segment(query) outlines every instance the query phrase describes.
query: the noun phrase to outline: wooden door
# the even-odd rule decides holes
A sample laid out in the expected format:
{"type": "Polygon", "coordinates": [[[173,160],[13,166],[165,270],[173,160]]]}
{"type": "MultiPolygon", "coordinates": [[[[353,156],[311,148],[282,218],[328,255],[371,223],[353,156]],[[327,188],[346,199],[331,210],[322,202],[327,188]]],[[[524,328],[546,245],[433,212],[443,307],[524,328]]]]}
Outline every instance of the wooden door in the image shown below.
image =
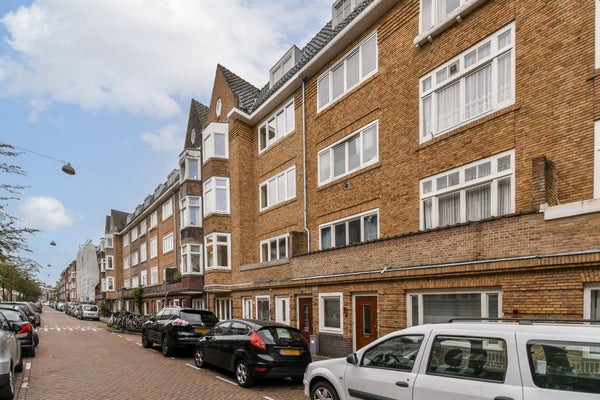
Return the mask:
{"type": "Polygon", "coordinates": [[[372,342],[378,338],[377,319],[377,296],[357,296],[355,301],[356,307],[355,313],[356,329],[356,348],[357,350],[372,342]]]}
{"type": "Polygon", "coordinates": [[[299,316],[299,327],[306,342],[310,344],[310,337],[313,333],[313,316],[312,298],[298,298],[299,316]]]}

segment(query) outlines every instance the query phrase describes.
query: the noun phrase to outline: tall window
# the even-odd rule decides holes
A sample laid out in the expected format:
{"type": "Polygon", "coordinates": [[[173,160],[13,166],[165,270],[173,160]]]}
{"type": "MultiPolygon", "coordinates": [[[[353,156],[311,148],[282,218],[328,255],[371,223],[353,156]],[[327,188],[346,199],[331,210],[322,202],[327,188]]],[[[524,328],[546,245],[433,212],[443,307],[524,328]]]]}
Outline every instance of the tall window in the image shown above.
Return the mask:
{"type": "Polygon", "coordinates": [[[342,293],[319,293],[319,331],[323,332],[338,333],[342,333],[343,329],[343,315],[342,310],[343,308],[342,293]]]}
{"type": "Polygon", "coordinates": [[[230,212],[229,205],[229,178],[225,177],[211,177],[204,184],[204,217],[212,213],[223,213],[227,214],[230,212]]]}
{"type": "Polygon", "coordinates": [[[436,24],[447,19],[454,17],[454,13],[459,7],[469,3],[474,3],[481,0],[421,0],[420,21],[421,19],[421,31],[425,31],[431,28],[436,24]]]}
{"type": "Polygon", "coordinates": [[[265,240],[260,242],[260,252],[261,262],[264,262],[288,258],[288,245],[289,235],[285,235],[265,240]]]}
{"type": "Polygon", "coordinates": [[[230,234],[222,233],[215,233],[205,236],[205,268],[224,268],[231,269],[230,240],[230,234]]]}
{"type": "Polygon", "coordinates": [[[157,244],[157,237],[154,237],[150,239],[150,258],[154,258],[157,257],[158,253],[157,244]]]}
{"type": "Polygon", "coordinates": [[[467,318],[498,318],[502,317],[501,292],[492,290],[493,291],[478,291],[462,292],[452,291],[437,293],[412,293],[407,296],[407,322],[411,325],[418,325],[427,323],[446,322],[450,319],[462,317],[467,318]]]}
{"type": "Polygon", "coordinates": [[[296,196],[296,168],[294,166],[275,176],[260,184],[260,209],[263,210],[270,207],[293,198],[296,196]]]}
{"type": "Polygon", "coordinates": [[[215,298],[215,314],[219,320],[226,320],[232,318],[232,308],[233,303],[232,299],[228,298],[215,298]]]}
{"type": "Polygon", "coordinates": [[[514,50],[514,22],[495,33],[441,66],[420,79],[421,114],[420,118],[421,142],[426,141],[449,130],[514,103],[514,86],[515,73],[514,50]]]}
{"type": "Polygon", "coordinates": [[[173,250],[174,246],[173,237],[173,233],[171,233],[163,237],[162,242],[162,253],[164,254],[173,250]]]}
{"type": "Polygon", "coordinates": [[[324,184],[372,164],[378,162],[378,120],[355,132],[350,135],[319,152],[318,158],[319,178],[319,184],[324,184]]]}
{"type": "Polygon", "coordinates": [[[107,291],[113,291],[115,290],[114,283],[114,277],[107,277],[106,280],[106,287],[107,291]]]}
{"type": "Polygon", "coordinates": [[[256,296],[256,311],[257,319],[264,320],[271,320],[270,305],[270,296],[256,296]]]}
{"type": "Polygon", "coordinates": [[[162,218],[163,222],[165,220],[173,215],[173,203],[172,198],[169,198],[162,206],[162,218]]]}
{"type": "Polygon", "coordinates": [[[141,286],[146,286],[148,285],[147,272],[148,271],[144,270],[140,272],[140,282],[141,286]]]}
{"type": "Polygon", "coordinates": [[[514,151],[510,151],[425,179],[421,181],[421,229],[427,229],[457,224],[468,221],[475,221],[487,218],[511,213],[514,209],[514,151]]]}
{"type": "Polygon", "coordinates": [[[142,236],[146,234],[147,232],[147,223],[146,219],[145,219],[141,221],[139,227],[139,235],[142,236]]]}
{"type": "Polygon", "coordinates": [[[584,288],[584,318],[587,319],[600,320],[600,282],[595,284],[587,285],[584,288]]]}
{"type": "Polygon", "coordinates": [[[292,100],[272,115],[264,122],[259,127],[259,151],[262,151],[290,133],[295,130],[294,100],[292,100]]]}
{"type": "Polygon", "coordinates": [[[202,252],[201,245],[187,244],[182,246],[182,255],[181,270],[182,274],[198,273],[202,273],[202,252]]]}
{"type": "Polygon", "coordinates": [[[114,268],[114,256],[110,255],[109,254],[106,258],[106,269],[111,270],[115,269],[114,268]]]}
{"type": "Polygon", "coordinates": [[[136,266],[139,262],[139,258],[138,251],[135,251],[131,253],[131,266],[136,266]]]}
{"type": "Polygon", "coordinates": [[[151,214],[150,219],[150,225],[149,229],[156,228],[157,224],[157,211],[155,211],[151,214]]]}
{"type": "Polygon", "coordinates": [[[203,137],[203,161],[205,162],[211,158],[228,158],[228,123],[223,123],[213,122],[207,126],[202,133],[203,137]]]}
{"type": "Polygon", "coordinates": [[[320,249],[326,249],[336,247],[341,247],[353,244],[376,239],[379,237],[378,218],[378,210],[355,215],[349,218],[332,222],[333,223],[324,224],[319,227],[320,231],[320,249]]]}
{"type": "Polygon", "coordinates": [[[147,247],[146,243],[141,243],[140,246],[139,250],[140,258],[140,262],[145,262],[147,259],[147,247]]]}
{"type": "Polygon", "coordinates": [[[109,234],[105,236],[105,244],[106,248],[113,248],[113,235],[111,234],[109,234]]]}
{"type": "Polygon", "coordinates": [[[181,199],[181,221],[182,227],[201,227],[201,198],[194,196],[187,196],[181,199]]]}
{"type": "Polygon", "coordinates": [[[318,111],[322,110],[328,105],[361,83],[373,74],[377,72],[377,51],[377,33],[375,32],[344,56],[343,59],[324,74],[318,78],[317,87],[318,95],[318,111]]]}
{"type": "Polygon", "coordinates": [[[180,174],[182,180],[190,179],[195,180],[199,180],[201,176],[201,160],[199,151],[197,157],[191,156],[189,153],[192,151],[187,151],[184,156],[180,160],[180,174]]]}
{"type": "Polygon", "coordinates": [[[123,257],[123,261],[124,269],[129,269],[130,267],[130,256],[131,255],[127,254],[123,257]]]}
{"type": "Polygon", "coordinates": [[[158,278],[158,267],[152,267],[151,270],[151,282],[150,280],[151,285],[154,285],[159,283],[158,278]]]}
{"type": "Polygon", "coordinates": [[[131,231],[130,236],[131,234],[131,242],[134,242],[138,237],[138,226],[134,226],[131,231]]]}

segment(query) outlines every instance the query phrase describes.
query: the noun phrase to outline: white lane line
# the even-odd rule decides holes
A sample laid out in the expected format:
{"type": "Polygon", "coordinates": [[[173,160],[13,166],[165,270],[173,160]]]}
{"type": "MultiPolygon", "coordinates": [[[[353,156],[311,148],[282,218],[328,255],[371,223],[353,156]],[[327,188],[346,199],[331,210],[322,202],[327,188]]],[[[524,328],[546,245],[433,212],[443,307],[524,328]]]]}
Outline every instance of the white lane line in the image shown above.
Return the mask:
{"type": "Polygon", "coordinates": [[[267,396],[263,396],[264,399],[269,400],[275,400],[272,398],[267,396]]]}
{"type": "Polygon", "coordinates": [[[215,376],[215,378],[216,378],[232,385],[237,386],[239,385],[237,383],[227,379],[223,378],[219,376],[215,376]]]}
{"type": "Polygon", "coordinates": [[[200,368],[199,368],[194,365],[187,363],[185,365],[196,370],[200,370],[200,368]]]}
{"type": "Polygon", "coordinates": [[[32,369],[31,368],[31,362],[27,362],[25,365],[25,369],[28,370],[32,369]]]}

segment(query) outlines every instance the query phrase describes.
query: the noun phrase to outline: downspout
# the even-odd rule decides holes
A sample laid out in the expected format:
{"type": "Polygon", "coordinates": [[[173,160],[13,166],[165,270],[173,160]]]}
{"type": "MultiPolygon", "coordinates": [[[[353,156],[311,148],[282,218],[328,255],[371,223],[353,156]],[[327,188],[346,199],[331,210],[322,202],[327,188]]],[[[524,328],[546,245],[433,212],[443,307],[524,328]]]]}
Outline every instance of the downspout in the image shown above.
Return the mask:
{"type": "Polygon", "coordinates": [[[311,245],[310,232],[307,225],[307,186],[306,163],[306,124],[305,101],[305,78],[302,81],[302,124],[303,146],[303,219],[304,229],[307,235],[307,252],[310,253],[311,245]]]}

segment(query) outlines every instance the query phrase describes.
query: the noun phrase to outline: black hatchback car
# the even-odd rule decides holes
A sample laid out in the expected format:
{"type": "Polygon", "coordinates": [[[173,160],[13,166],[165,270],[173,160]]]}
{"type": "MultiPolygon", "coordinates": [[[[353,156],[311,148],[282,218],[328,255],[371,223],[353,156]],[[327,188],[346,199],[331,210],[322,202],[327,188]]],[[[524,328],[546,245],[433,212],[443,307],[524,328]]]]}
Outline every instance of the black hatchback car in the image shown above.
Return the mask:
{"type": "Polygon", "coordinates": [[[27,316],[18,305],[0,304],[0,311],[6,318],[10,322],[13,327],[18,326],[19,330],[15,332],[17,338],[21,344],[22,351],[31,357],[35,357],[35,348],[38,343],[38,336],[33,326],[30,322],[27,316]]]}
{"type": "Polygon", "coordinates": [[[253,385],[256,379],[269,378],[281,378],[290,377],[294,383],[301,383],[306,367],[312,360],[308,346],[299,329],[284,324],[270,321],[246,319],[235,319],[220,322],[200,339],[196,345],[194,355],[196,366],[202,368],[210,364],[234,372],[238,384],[243,387],[249,387],[253,385]]]}
{"type": "Polygon", "coordinates": [[[146,348],[150,348],[155,344],[160,344],[163,355],[168,356],[173,355],[174,350],[184,348],[193,349],[196,343],[202,334],[209,331],[218,321],[217,317],[209,310],[177,307],[165,307],[143,324],[142,329],[142,345],[146,348]]]}

